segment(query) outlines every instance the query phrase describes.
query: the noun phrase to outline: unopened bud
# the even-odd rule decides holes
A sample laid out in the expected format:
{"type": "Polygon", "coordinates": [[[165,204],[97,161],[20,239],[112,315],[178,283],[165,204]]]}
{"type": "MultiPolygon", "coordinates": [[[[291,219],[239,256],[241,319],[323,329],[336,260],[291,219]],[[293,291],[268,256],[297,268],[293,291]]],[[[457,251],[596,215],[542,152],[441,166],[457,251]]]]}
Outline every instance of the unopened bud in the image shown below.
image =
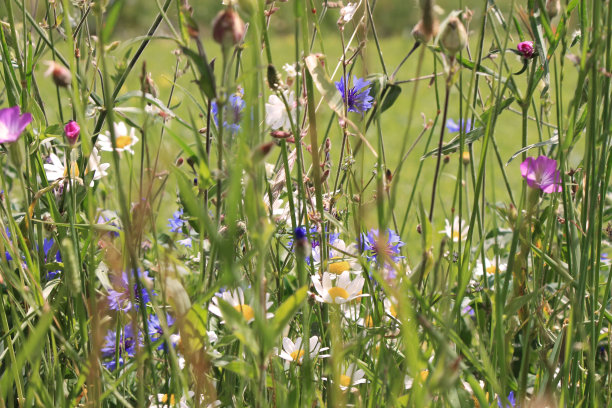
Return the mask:
{"type": "Polygon", "coordinates": [[[464,151],[462,154],[462,160],[465,165],[469,164],[470,162],[471,157],[469,151],[464,151]]]}
{"type": "Polygon", "coordinates": [[[48,61],[47,63],[49,67],[45,73],[45,77],[51,75],[53,80],[56,85],[62,87],[68,87],[71,83],[72,77],[70,71],[66,68],[59,64],[54,61],[48,61]]]}
{"type": "Polygon", "coordinates": [[[421,234],[422,232],[422,225],[420,224],[418,224],[416,228],[418,234],[421,234]]]}
{"type": "Polygon", "coordinates": [[[449,155],[445,155],[443,158],[443,163],[445,164],[449,163],[450,159],[450,156],[449,155]]]}
{"type": "Polygon", "coordinates": [[[71,120],[65,125],[64,130],[66,137],[71,145],[73,145],[77,142],[80,132],[80,128],[77,122],[71,120]]]}
{"type": "Polygon", "coordinates": [[[255,148],[253,155],[254,160],[258,161],[266,157],[274,146],[275,146],[275,142],[267,142],[255,148]]]}
{"type": "Polygon", "coordinates": [[[437,20],[433,20],[434,24],[428,29],[425,25],[423,20],[420,20],[414,27],[411,33],[415,39],[417,41],[421,43],[428,43],[431,39],[437,35],[438,31],[438,24],[437,20]]]}
{"type": "Polygon", "coordinates": [[[440,35],[440,42],[442,46],[446,51],[446,53],[449,57],[453,57],[464,48],[466,47],[468,39],[466,30],[462,22],[456,17],[453,16],[448,18],[443,25],[442,31],[440,35]]]}
{"type": "Polygon", "coordinates": [[[555,17],[560,13],[561,7],[560,0],[547,0],[545,7],[548,15],[549,19],[551,19],[555,17]]]}
{"type": "Polygon", "coordinates": [[[150,72],[146,74],[146,75],[143,82],[143,91],[151,95],[155,98],[157,98],[159,94],[159,92],[150,72]]]}
{"type": "Polygon", "coordinates": [[[270,89],[274,90],[278,89],[281,80],[279,75],[274,65],[270,64],[269,64],[267,68],[267,75],[268,85],[270,89]]]}
{"type": "Polygon", "coordinates": [[[275,131],[273,131],[270,133],[273,138],[280,139],[286,139],[292,135],[292,133],[287,131],[277,130],[275,131]]]}
{"type": "Polygon", "coordinates": [[[215,41],[225,47],[225,46],[236,45],[243,39],[246,29],[245,24],[237,13],[230,7],[218,13],[213,22],[213,37],[215,41]]]}

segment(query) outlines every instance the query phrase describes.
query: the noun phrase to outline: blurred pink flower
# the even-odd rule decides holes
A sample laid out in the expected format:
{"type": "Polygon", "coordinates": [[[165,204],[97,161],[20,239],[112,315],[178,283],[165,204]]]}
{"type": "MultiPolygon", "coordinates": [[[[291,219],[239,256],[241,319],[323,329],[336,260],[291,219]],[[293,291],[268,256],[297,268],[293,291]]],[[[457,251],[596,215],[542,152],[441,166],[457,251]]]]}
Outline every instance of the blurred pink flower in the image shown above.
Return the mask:
{"type": "Polygon", "coordinates": [[[17,141],[23,131],[32,120],[32,116],[29,112],[20,116],[20,110],[18,106],[7,108],[0,110],[0,143],[8,143],[17,141]]]}
{"type": "Polygon", "coordinates": [[[522,175],[525,179],[529,187],[540,189],[545,193],[550,193],[563,191],[560,182],[560,174],[557,168],[557,161],[544,156],[540,156],[535,159],[531,157],[527,158],[520,166],[522,175]]]}
{"type": "Polygon", "coordinates": [[[535,51],[534,46],[532,41],[524,41],[520,43],[519,43],[517,47],[517,49],[522,56],[526,59],[529,59],[533,57],[535,51]]]}

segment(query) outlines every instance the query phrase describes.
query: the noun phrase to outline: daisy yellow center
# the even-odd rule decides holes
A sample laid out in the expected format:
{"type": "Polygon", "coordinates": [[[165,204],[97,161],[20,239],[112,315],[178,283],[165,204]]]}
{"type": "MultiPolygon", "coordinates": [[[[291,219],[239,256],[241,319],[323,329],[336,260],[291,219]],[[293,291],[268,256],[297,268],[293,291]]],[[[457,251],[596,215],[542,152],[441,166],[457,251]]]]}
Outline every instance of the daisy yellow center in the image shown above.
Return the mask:
{"type": "Polygon", "coordinates": [[[496,265],[490,265],[490,266],[486,268],[486,272],[490,274],[494,274],[496,270],[496,265]]]}
{"type": "Polygon", "coordinates": [[[331,263],[328,266],[328,270],[329,272],[334,274],[339,275],[346,271],[350,270],[350,266],[349,262],[345,261],[341,261],[337,262],[331,263]]]}
{"type": "Polygon", "coordinates": [[[129,145],[131,144],[132,140],[130,136],[121,136],[116,138],[116,147],[120,149],[124,148],[129,145]]]}
{"type": "Polygon", "coordinates": [[[420,377],[423,382],[425,382],[427,380],[429,373],[429,371],[427,370],[422,370],[420,373],[420,377]]]}
{"type": "MultiPolygon", "coordinates": [[[[166,403],[168,402],[168,394],[164,394],[161,399],[161,402],[165,404],[166,403]]],[[[170,397],[170,405],[175,405],[175,398],[173,394],[171,394],[170,397]]]]}
{"type": "Polygon", "coordinates": [[[348,299],[349,295],[345,288],[337,287],[333,287],[328,290],[328,293],[333,300],[334,300],[338,297],[340,297],[344,299],[348,299]]]}
{"type": "Polygon", "coordinates": [[[453,231],[452,236],[454,240],[459,240],[461,237],[461,235],[459,231],[453,231]]]}
{"type": "Polygon", "coordinates": [[[301,360],[304,355],[304,350],[300,350],[302,349],[294,351],[290,354],[290,355],[293,360],[297,362],[301,360]]]}
{"type": "Polygon", "coordinates": [[[349,387],[351,383],[351,379],[350,377],[345,375],[341,375],[340,378],[340,384],[344,387],[349,387]]]}
{"type": "Polygon", "coordinates": [[[254,312],[252,308],[248,305],[238,305],[234,306],[234,309],[241,313],[246,321],[249,321],[254,318],[254,312]]]}
{"type": "Polygon", "coordinates": [[[397,317],[397,313],[396,309],[394,305],[391,305],[389,309],[389,314],[394,317],[397,317]]]}
{"type": "Polygon", "coordinates": [[[370,316],[366,316],[365,321],[365,326],[370,328],[373,327],[374,327],[374,322],[372,317],[370,316]]]}

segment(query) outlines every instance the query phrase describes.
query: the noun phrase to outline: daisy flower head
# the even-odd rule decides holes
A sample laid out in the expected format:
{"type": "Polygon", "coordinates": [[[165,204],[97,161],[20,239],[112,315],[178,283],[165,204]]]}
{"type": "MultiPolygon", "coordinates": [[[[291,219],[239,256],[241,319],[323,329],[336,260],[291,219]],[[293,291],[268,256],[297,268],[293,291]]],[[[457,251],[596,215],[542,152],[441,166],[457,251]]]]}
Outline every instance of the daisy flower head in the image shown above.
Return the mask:
{"type": "Polygon", "coordinates": [[[372,229],[367,234],[363,233],[361,235],[361,245],[365,255],[369,261],[381,264],[390,261],[397,263],[400,259],[405,258],[400,255],[400,248],[406,244],[401,241],[400,237],[395,231],[388,229],[386,233],[380,234],[378,229],[372,229]]]}
{"type": "MultiPolygon", "coordinates": [[[[266,119],[266,125],[270,127],[273,130],[283,129],[287,130],[291,130],[291,122],[289,114],[283,100],[276,95],[270,95],[268,101],[265,105],[266,119]]],[[[283,94],[286,100],[292,118],[295,123],[296,113],[297,102],[293,91],[284,90],[283,94]]]]}
{"type": "MultiPolygon", "coordinates": [[[[279,353],[279,357],[289,362],[301,365],[305,354],[305,351],[302,344],[303,338],[296,339],[295,343],[287,337],[284,337],[282,341],[283,346],[283,350],[279,353]]],[[[311,360],[318,357],[323,358],[328,357],[328,355],[319,355],[319,353],[329,349],[327,348],[321,348],[321,342],[317,336],[312,336],[309,340],[309,355],[311,360]]]]}
{"type": "Polygon", "coordinates": [[[506,272],[507,264],[499,262],[499,264],[496,259],[490,260],[486,257],[484,267],[480,259],[477,262],[474,271],[474,277],[478,279],[483,276],[493,276],[498,269],[501,272],[506,272]]]}
{"type": "Polygon", "coordinates": [[[126,151],[129,153],[134,154],[132,147],[139,141],[135,134],[135,129],[131,127],[129,129],[123,121],[118,123],[113,123],[115,138],[115,145],[113,145],[110,132],[100,133],[98,137],[98,143],[100,147],[100,150],[112,152],[114,150],[118,152],[126,151]]]}
{"type": "Polygon", "coordinates": [[[469,231],[469,225],[457,216],[455,216],[452,226],[447,218],[445,221],[445,229],[439,232],[446,234],[448,238],[452,239],[453,242],[459,242],[465,240],[469,231]],[[461,230],[460,226],[464,226],[461,230]]]}
{"type": "Polygon", "coordinates": [[[541,189],[543,192],[548,194],[562,191],[560,172],[557,169],[557,161],[544,156],[539,156],[538,158],[528,157],[520,166],[522,176],[526,181],[529,187],[536,189],[541,189]]]}
{"type": "Polygon", "coordinates": [[[340,375],[339,384],[341,390],[344,391],[351,390],[351,392],[355,390],[353,387],[360,384],[367,383],[367,380],[363,377],[365,377],[365,371],[361,369],[356,369],[356,365],[354,363],[350,363],[343,369],[340,375]]]}
{"type": "Polygon", "coordinates": [[[374,99],[370,94],[370,82],[362,78],[358,78],[354,76],[352,87],[347,87],[344,76],[339,81],[335,82],[336,87],[341,94],[343,99],[348,107],[348,112],[354,112],[362,115],[372,107],[374,99]]]}
{"type": "MultiPolygon", "coordinates": [[[[195,395],[195,391],[188,391],[189,400],[184,396],[183,396],[177,400],[176,396],[173,394],[158,394],[149,396],[149,401],[150,403],[149,408],[164,408],[173,407],[186,408],[190,408],[195,405],[190,401],[193,400],[195,395]]],[[[200,397],[200,406],[204,408],[212,408],[221,406],[221,401],[217,400],[209,404],[204,405],[205,399],[202,394],[200,397]]]]}
{"type": "Polygon", "coordinates": [[[367,296],[362,293],[362,289],[365,282],[364,278],[360,276],[356,277],[352,280],[350,271],[344,271],[332,284],[332,275],[328,272],[324,272],[322,277],[316,276],[312,276],[312,280],[316,291],[315,298],[319,302],[331,304],[342,304],[353,301],[362,297],[367,296]]]}
{"type": "Polygon", "coordinates": [[[129,282],[135,278],[131,271],[128,277],[128,272],[124,271],[120,274],[111,276],[112,288],[108,290],[107,299],[109,303],[109,308],[116,311],[129,312],[135,304],[132,303],[134,299],[136,308],[141,304],[144,305],[150,301],[150,293],[155,296],[155,293],[147,288],[152,280],[147,271],[141,272],[139,268],[137,274],[139,281],[139,285],[135,281],[131,286],[129,282]],[[140,285],[140,291],[137,290],[140,285]]]}
{"type": "Polygon", "coordinates": [[[20,114],[20,108],[17,106],[1,109],[0,110],[0,143],[9,143],[17,141],[23,131],[32,121],[32,115],[29,113],[20,114]]]}
{"type": "MultiPolygon", "coordinates": [[[[252,306],[246,303],[243,288],[238,288],[235,290],[228,290],[213,297],[211,303],[208,308],[210,312],[223,319],[222,311],[219,307],[219,299],[221,299],[229,304],[237,311],[242,314],[243,317],[247,323],[254,321],[255,317],[255,312],[252,306]]],[[[266,297],[266,310],[273,306],[273,302],[269,301],[269,295],[267,292],[266,297]]],[[[266,318],[268,319],[273,317],[273,313],[266,313],[266,318]]]]}
{"type": "MultiPolygon", "coordinates": [[[[224,107],[223,116],[224,120],[223,125],[231,134],[236,134],[240,129],[240,123],[242,119],[242,112],[247,104],[242,98],[242,93],[236,93],[231,95],[230,95],[224,107]]],[[[212,102],[211,110],[213,114],[214,122],[218,127],[218,119],[219,109],[216,102],[212,102]]]]}

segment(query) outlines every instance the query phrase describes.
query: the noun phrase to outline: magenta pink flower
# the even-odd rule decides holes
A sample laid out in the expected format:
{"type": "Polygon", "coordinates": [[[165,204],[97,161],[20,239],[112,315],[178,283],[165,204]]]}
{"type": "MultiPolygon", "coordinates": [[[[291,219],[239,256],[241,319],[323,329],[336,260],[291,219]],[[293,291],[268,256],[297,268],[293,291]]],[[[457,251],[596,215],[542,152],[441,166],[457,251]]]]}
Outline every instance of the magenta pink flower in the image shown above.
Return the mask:
{"type": "Polygon", "coordinates": [[[2,109],[0,111],[0,143],[9,143],[17,141],[23,131],[32,120],[32,114],[26,113],[20,116],[20,110],[18,106],[2,109]]]}
{"type": "Polygon", "coordinates": [[[520,43],[519,43],[517,47],[517,48],[519,52],[525,59],[529,59],[533,57],[535,51],[534,46],[532,41],[524,41],[520,43]]]}
{"type": "Polygon", "coordinates": [[[520,166],[522,175],[525,179],[529,187],[540,189],[545,193],[550,193],[563,191],[560,182],[560,174],[557,168],[557,161],[544,156],[540,156],[536,159],[529,157],[520,166]]]}
{"type": "Polygon", "coordinates": [[[80,133],[80,128],[77,122],[71,120],[66,124],[64,128],[65,134],[70,143],[71,144],[75,144],[77,140],[80,133]]]}

